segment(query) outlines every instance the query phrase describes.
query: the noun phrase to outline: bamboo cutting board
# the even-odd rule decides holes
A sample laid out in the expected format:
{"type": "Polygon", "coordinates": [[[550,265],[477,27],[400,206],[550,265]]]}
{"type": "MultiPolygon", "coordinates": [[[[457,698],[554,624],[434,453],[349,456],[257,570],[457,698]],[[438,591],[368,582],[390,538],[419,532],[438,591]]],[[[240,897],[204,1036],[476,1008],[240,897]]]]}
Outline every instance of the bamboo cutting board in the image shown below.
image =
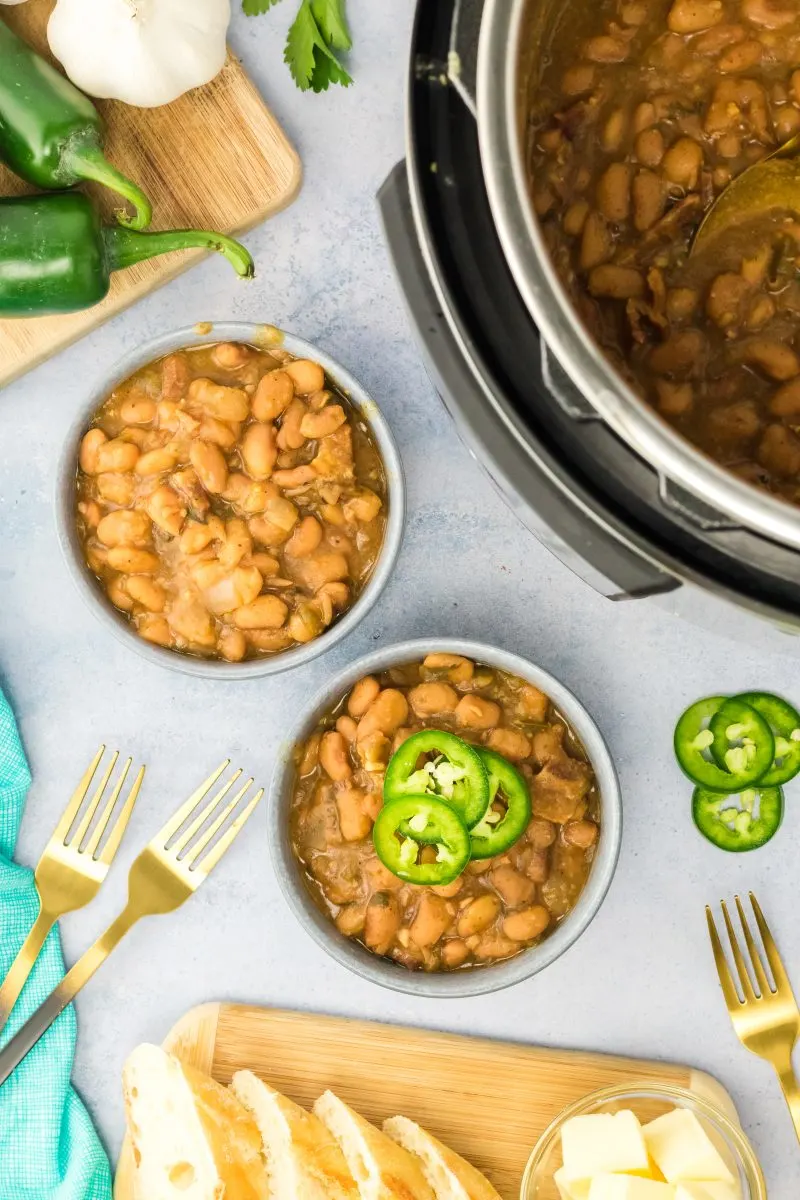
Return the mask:
{"type": "MultiPolygon", "coordinates": [[[[212,83],[158,109],[138,109],[112,102],[97,102],[108,125],[106,152],[112,162],[141,186],[155,207],[152,229],[194,227],[242,234],[291,202],[299,190],[302,174],[299,158],[239,62],[230,55],[225,69],[212,83]]],[[[77,314],[21,320],[0,320],[0,388],[100,325],[104,321],[197,262],[204,252],[191,250],[141,264],[114,275],[110,294],[100,305],[77,314]]],[[[39,52],[47,52],[46,25],[55,0],[29,0],[25,4],[0,8],[4,20],[39,52]]],[[[24,185],[0,164],[0,196],[27,190],[24,185]]],[[[92,188],[108,217],[118,200],[102,189],[92,188]]]]}
{"type": "MultiPolygon", "coordinates": [[[[328,1087],[374,1123],[399,1113],[415,1120],[485,1172],[505,1200],[517,1200],[524,1167],[538,1137],[565,1106],[596,1089],[635,1081],[679,1085],[711,1100],[737,1120],[732,1101],[716,1080],[689,1067],[570,1051],[562,1051],[307,1013],[216,1003],[192,1009],[172,1030],[163,1045],[183,1060],[228,1085],[235,1070],[247,1068],[306,1108],[328,1087]]],[[[134,1200],[129,1147],[126,1142],[117,1169],[114,1200],[134,1200]]]]}

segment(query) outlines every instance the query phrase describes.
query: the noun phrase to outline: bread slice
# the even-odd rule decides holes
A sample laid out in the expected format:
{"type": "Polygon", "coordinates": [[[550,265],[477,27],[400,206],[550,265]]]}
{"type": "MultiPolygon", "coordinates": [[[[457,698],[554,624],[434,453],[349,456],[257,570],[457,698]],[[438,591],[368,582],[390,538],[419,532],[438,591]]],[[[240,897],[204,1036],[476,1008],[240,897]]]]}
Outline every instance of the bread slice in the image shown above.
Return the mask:
{"type": "Polygon", "coordinates": [[[402,1115],[387,1119],[383,1124],[383,1130],[394,1141],[420,1159],[426,1179],[435,1193],[436,1200],[500,1200],[499,1194],[489,1181],[474,1167],[417,1124],[402,1115]]]}
{"type": "Polygon", "coordinates": [[[142,1044],[128,1058],[123,1071],[123,1088],[127,1121],[134,1161],[133,1186],[134,1200],[269,1200],[269,1184],[263,1157],[261,1138],[254,1119],[228,1089],[153,1045],[142,1044]]]}
{"type": "Polygon", "coordinates": [[[433,1193],[425,1178],[419,1160],[350,1108],[330,1091],[326,1091],[314,1104],[314,1113],[325,1124],[340,1146],[350,1170],[358,1186],[361,1200],[434,1200],[433,1193]]]}
{"type": "Polygon", "coordinates": [[[272,1200],[358,1200],[359,1192],[339,1146],[322,1121],[265,1083],[251,1072],[244,1070],[233,1075],[231,1090],[254,1118],[263,1141],[272,1196],[272,1200]]]}

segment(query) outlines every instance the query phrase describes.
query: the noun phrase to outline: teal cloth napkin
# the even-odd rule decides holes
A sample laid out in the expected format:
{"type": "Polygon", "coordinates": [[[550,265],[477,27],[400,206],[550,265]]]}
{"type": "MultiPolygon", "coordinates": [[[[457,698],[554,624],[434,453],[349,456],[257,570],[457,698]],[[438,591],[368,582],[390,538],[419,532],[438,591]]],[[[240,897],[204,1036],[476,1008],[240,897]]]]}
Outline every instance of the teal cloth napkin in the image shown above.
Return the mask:
{"type": "MultiPolygon", "coordinates": [[[[0,1086],[0,1200],[110,1200],[112,1194],[109,1162],[86,1111],[70,1084],[76,1036],[75,1010],[69,1006],[4,1085],[0,1086]]],[[[5,976],[38,913],[38,901],[31,870],[12,861],[26,795],[31,779],[13,713],[0,690],[0,980],[5,976]]],[[[0,1040],[4,1043],[30,1015],[63,976],[64,964],[56,930],[50,935],[0,1040]]]]}

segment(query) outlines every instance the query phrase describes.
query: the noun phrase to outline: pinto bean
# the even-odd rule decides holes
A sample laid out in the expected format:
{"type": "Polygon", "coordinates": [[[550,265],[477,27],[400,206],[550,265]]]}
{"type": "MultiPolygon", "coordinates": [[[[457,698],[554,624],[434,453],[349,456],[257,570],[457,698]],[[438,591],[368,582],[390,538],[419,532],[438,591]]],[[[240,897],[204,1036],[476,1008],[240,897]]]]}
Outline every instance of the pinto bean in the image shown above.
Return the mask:
{"type": "Polygon", "coordinates": [[[281,416],[288,407],[294,397],[294,383],[286,371],[280,369],[269,372],[262,377],[257,386],[252,403],[253,416],[260,422],[271,422],[281,416]]]}
{"type": "Polygon", "coordinates": [[[589,212],[589,203],[582,199],[572,203],[566,210],[562,222],[564,231],[568,236],[577,237],[581,234],[589,212]]]}
{"type": "Polygon", "coordinates": [[[424,682],[411,689],[408,694],[408,701],[413,712],[419,717],[430,716],[436,714],[449,713],[455,710],[459,699],[457,692],[448,684],[440,682],[424,682]]]}
{"type": "Polygon", "coordinates": [[[645,284],[641,273],[635,269],[610,263],[596,267],[590,271],[588,279],[589,290],[592,295],[617,299],[629,299],[644,296],[645,284]]]}
{"type": "Polygon", "coordinates": [[[582,819],[569,822],[563,826],[562,835],[568,845],[586,850],[593,846],[597,840],[599,831],[596,823],[590,820],[582,819]]]}
{"type": "Polygon", "coordinates": [[[377,680],[372,676],[367,676],[357,682],[351,691],[347,705],[347,710],[352,718],[360,719],[378,695],[380,691],[380,686],[377,680]]]}
{"type": "Polygon", "coordinates": [[[800,417],[800,379],[795,379],[785,384],[774,394],[769,403],[769,410],[773,415],[781,417],[800,417]]]}
{"type": "Polygon", "coordinates": [[[446,899],[426,891],[422,894],[414,919],[409,927],[410,936],[416,945],[423,948],[435,945],[452,924],[453,912],[446,899]]]}
{"type": "Polygon", "coordinates": [[[156,402],[143,394],[135,393],[127,397],[120,406],[119,415],[126,425],[146,425],[155,420],[157,408],[156,402]]]}
{"type": "Polygon", "coordinates": [[[698,330],[688,329],[671,334],[666,341],[653,349],[650,353],[648,361],[651,368],[656,374],[671,375],[688,375],[698,373],[705,360],[707,345],[704,335],[698,330]]]}
{"type": "Polygon", "coordinates": [[[249,348],[243,344],[226,342],[217,344],[212,351],[212,357],[216,365],[226,370],[235,370],[240,368],[248,362],[251,356],[249,348]]]}
{"type": "Polygon", "coordinates": [[[611,257],[613,250],[613,241],[610,229],[603,215],[596,211],[591,211],[585,219],[581,241],[580,260],[580,265],[583,270],[587,271],[606,262],[611,257]]]}
{"type": "Polygon", "coordinates": [[[683,287],[668,290],[666,298],[666,311],[668,320],[672,323],[679,323],[691,317],[696,311],[699,301],[699,294],[695,289],[683,287]]]}
{"type": "Polygon", "coordinates": [[[143,454],[140,458],[136,450],[137,461],[133,464],[136,474],[143,477],[159,474],[172,470],[178,462],[178,454],[175,448],[170,446],[155,449],[143,454]]]}
{"type": "Polygon", "coordinates": [[[789,345],[776,340],[762,337],[749,339],[740,350],[741,359],[749,365],[757,368],[772,379],[779,381],[787,381],[800,374],[800,360],[797,354],[789,345]]]}
{"type": "Polygon", "coordinates": [[[388,736],[406,722],[408,715],[408,705],[405,695],[397,689],[387,688],[379,692],[375,699],[370,702],[359,721],[358,737],[360,741],[364,739],[371,733],[378,732],[388,736]]]}
{"type": "Polygon", "coordinates": [[[349,758],[347,743],[340,732],[333,730],[323,734],[320,745],[319,760],[321,766],[333,781],[343,781],[349,779],[353,773],[353,768],[349,758]]]}
{"type": "Polygon", "coordinates": [[[127,591],[131,598],[150,612],[158,613],[163,611],[166,603],[166,593],[163,587],[147,576],[131,575],[127,581],[127,591]]]}
{"type": "Polygon", "coordinates": [[[243,389],[218,385],[206,378],[200,378],[192,381],[188,386],[187,399],[190,410],[200,410],[222,421],[243,421],[248,417],[250,410],[249,398],[243,389]]]}
{"type": "Polygon", "coordinates": [[[157,571],[160,564],[158,557],[150,551],[126,545],[115,545],[108,550],[107,560],[110,566],[115,570],[125,574],[147,574],[157,571]]]}
{"type": "Polygon", "coordinates": [[[753,40],[747,40],[739,43],[728,49],[718,60],[718,69],[723,73],[736,73],[748,70],[760,62],[762,57],[762,47],[759,41],[753,40]]]}
{"type": "Polygon", "coordinates": [[[620,108],[614,110],[604,125],[601,137],[601,142],[604,150],[608,153],[615,153],[621,146],[626,135],[628,116],[624,109],[620,108]]]}
{"type": "Polygon", "coordinates": [[[611,223],[621,223],[627,220],[630,212],[631,196],[631,169],[629,164],[618,162],[610,165],[599,179],[596,188],[596,203],[601,214],[611,223]]]}
{"type": "Polygon", "coordinates": [[[713,281],[706,302],[706,313],[722,329],[726,329],[739,323],[745,299],[750,295],[750,285],[740,274],[730,273],[723,273],[713,281]]]}
{"type": "Polygon", "coordinates": [[[590,91],[594,85],[596,76],[596,69],[591,63],[580,63],[567,69],[562,77],[561,88],[566,97],[576,97],[590,91]]]}
{"type": "Polygon", "coordinates": [[[668,15],[667,22],[670,31],[680,34],[691,34],[700,32],[721,22],[724,16],[724,9],[721,0],[674,0],[668,15]]]}
{"type": "Polygon", "coordinates": [[[651,228],[663,215],[667,197],[667,193],[663,181],[659,175],[650,171],[640,171],[633,177],[632,188],[633,216],[635,228],[642,233],[651,228]]]}
{"type": "Polygon", "coordinates": [[[355,742],[357,734],[357,723],[353,718],[348,715],[342,715],[337,719],[335,727],[342,735],[349,744],[355,742]]]}
{"type": "Polygon", "coordinates": [[[743,17],[751,23],[762,28],[772,30],[783,28],[793,23],[798,18],[798,12],[796,8],[789,6],[784,7],[772,0],[742,0],[741,10],[743,17]]]}
{"type": "Polygon", "coordinates": [[[325,374],[323,368],[310,360],[298,359],[292,361],[285,365],[284,370],[291,379],[295,390],[300,395],[309,395],[323,390],[325,383],[325,374]]]}
{"type": "Polygon", "coordinates": [[[471,901],[462,911],[457,922],[457,931],[460,937],[466,938],[482,931],[489,927],[495,920],[500,910],[500,900],[496,895],[487,892],[471,901]]]}
{"type": "Polygon", "coordinates": [[[543,850],[548,848],[555,842],[557,834],[556,826],[547,819],[535,817],[531,821],[526,832],[526,838],[533,848],[543,850]]]}
{"type": "Polygon", "coordinates": [[[623,61],[628,57],[629,49],[629,41],[625,38],[608,35],[599,35],[585,41],[582,48],[583,56],[591,62],[604,63],[618,63],[623,61]]]}
{"type": "Polygon", "coordinates": [[[98,524],[96,536],[108,547],[124,545],[137,546],[147,545],[151,539],[151,523],[147,514],[139,511],[120,509],[107,514],[98,524]]]}
{"type": "Polygon", "coordinates": [[[693,190],[697,185],[703,161],[703,152],[701,146],[690,138],[682,137],[667,149],[661,164],[662,171],[669,181],[689,191],[693,190]]]}
{"type": "Polygon", "coordinates": [[[221,657],[227,661],[238,662],[245,658],[247,650],[247,642],[245,636],[240,630],[228,629],[220,634],[217,645],[221,657]]]}
{"type": "Polygon", "coordinates": [[[692,384],[687,382],[681,383],[664,379],[656,379],[655,386],[658,398],[658,408],[664,415],[676,417],[681,416],[691,411],[694,400],[694,393],[692,384]]]}
{"type": "Polygon", "coordinates": [[[271,424],[254,423],[247,428],[241,443],[241,456],[246,471],[254,480],[265,480],[271,475],[277,458],[276,432],[271,424]]]}
{"type": "Polygon", "coordinates": [[[451,938],[444,942],[440,952],[440,956],[443,963],[448,969],[453,969],[463,965],[469,956],[469,949],[465,942],[461,939],[451,938]]]}
{"type": "Polygon", "coordinates": [[[173,636],[167,620],[162,615],[148,613],[140,616],[136,621],[136,629],[140,636],[151,643],[165,647],[171,647],[173,643],[173,636]]]}
{"type": "Polygon", "coordinates": [[[498,892],[508,906],[514,908],[531,902],[536,892],[536,887],[533,881],[509,865],[500,865],[491,870],[488,877],[492,885],[498,892]]]}
{"type": "Polygon", "coordinates": [[[490,729],[499,723],[501,715],[500,706],[495,702],[476,695],[464,695],[458,703],[455,709],[455,717],[457,725],[468,728],[479,729],[490,729]]]}
{"type": "Polygon", "coordinates": [[[389,891],[378,891],[371,896],[366,909],[364,932],[364,941],[367,946],[379,954],[386,954],[400,926],[402,914],[397,897],[389,891]]]}
{"type": "Polygon", "coordinates": [[[715,408],[709,415],[708,420],[709,429],[715,437],[721,441],[734,443],[747,440],[755,436],[761,428],[761,421],[757,407],[753,401],[745,400],[715,408]]]}
{"type": "Polygon", "coordinates": [[[529,758],[531,751],[531,743],[529,738],[519,730],[505,728],[495,728],[490,733],[486,743],[488,747],[505,757],[515,761],[529,758]]]}
{"type": "Polygon", "coordinates": [[[313,553],[321,543],[323,535],[323,529],[315,517],[309,515],[297,523],[291,536],[284,546],[284,553],[291,558],[301,558],[313,553]]]}
{"type": "Polygon", "coordinates": [[[448,679],[453,683],[464,683],[472,679],[474,674],[474,662],[460,655],[439,652],[427,655],[423,661],[423,666],[429,670],[446,672],[448,679]]]}
{"type": "MultiPolygon", "coordinates": [[[[655,168],[660,164],[663,158],[665,150],[664,136],[658,128],[646,128],[637,135],[635,143],[635,156],[644,167],[655,168]]],[[[634,205],[635,203],[635,189],[634,191],[634,205]]]]}
{"type": "Polygon", "coordinates": [[[348,842],[354,842],[361,841],[369,835],[372,827],[372,821],[365,811],[363,805],[365,795],[359,788],[349,787],[336,792],[336,804],[339,820],[340,831],[344,840],[348,842]]]}
{"type": "Polygon", "coordinates": [[[792,430],[781,424],[772,424],[767,427],[760,442],[757,453],[758,462],[774,475],[780,478],[796,478],[800,473],[800,440],[792,430]]]}
{"type": "Polygon", "coordinates": [[[238,628],[246,630],[255,629],[277,629],[283,627],[288,614],[288,607],[285,602],[278,597],[270,594],[258,596],[248,604],[235,609],[233,613],[233,621],[238,628]]]}
{"type": "Polygon", "coordinates": [[[334,404],[323,408],[317,412],[309,412],[304,415],[300,423],[300,431],[307,439],[317,439],[327,436],[343,425],[347,421],[346,413],[340,404],[334,404]]]}
{"type": "Polygon", "coordinates": [[[301,399],[294,398],[285,412],[276,439],[278,448],[285,451],[299,449],[305,444],[305,436],[301,431],[300,427],[308,409],[301,399]]]}
{"type": "MultiPolygon", "coordinates": [[[[88,473],[111,472],[126,472],[135,468],[140,458],[140,452],[136,445],[118,438],[107,440],[103,434],[103,440],[95,438],[93,442],[89,440],[89,433],[84,438],[82,450],[88,445],[91,449],[84,456],[88,462],[93,460],[94,471],[88,473]]],[[[91,435],[96,431],[90,431],[91,435]]]]}
{"type": "Polygon", "coordinates": [[[503,934],[515,942],[528,942],[541,935],[550,923],[550,914],[545,906],[537,905],[509,915],[504,920],[502,926],[503,934]]]}

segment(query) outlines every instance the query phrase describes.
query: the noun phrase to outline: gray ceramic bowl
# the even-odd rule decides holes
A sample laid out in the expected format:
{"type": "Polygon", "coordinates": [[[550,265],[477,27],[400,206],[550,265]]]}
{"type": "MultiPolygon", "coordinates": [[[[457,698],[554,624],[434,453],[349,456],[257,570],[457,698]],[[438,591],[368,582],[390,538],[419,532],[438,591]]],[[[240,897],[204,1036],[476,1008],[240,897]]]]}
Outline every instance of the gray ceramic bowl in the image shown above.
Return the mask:
{"type": "Polygon", "coordinates": [[[293,335],[280,330],[280,347],[299,357],[308,357],[320,363],[345,394],[369,428],[383,460],[388,488],[388,515],[383,547],[370,579],[354,605],[322,635],[311,642],[272,656],[235,663],[197,658],[154,645],[139,637],[125,618],[108,601],[84,560],[75,525],[75,485],[79,443],[95,412],[111,391],[141,367],[177,349],[225,341],[239,341],[266,347],[272,327],[241,323],[223,323],[177,330],[149,342],[127,355],[88,397],[67,435],[57,472],[56,513],[59,540],[70,575],[84,601],[107,629],[148,661],[190,675],[231,680],[273,675],[307,663],[346,637],[373,607],[390,577],[400,549],[405,518],[405,482],[399,453],[393,435],[379,408],[362,387],[341,365],[312,345],[293,335]]]}
{"type": "Polygon", "coordinates": [[[609,888],[619,856],[622,830],[621,796],[616,771],[602,735],[588,712],[571,692],[550,674],[519,656],[481,643],[449,638],[428,638],[408,641],[384,648],[357,661],[332,679],[310,703],[289,733],[278,757],[270,789],[269,818],[270,848],[274,867],[286,900],[299,922],[327,953],[359,976],[397,991],[426,996],[464,997],[500,990],[537,974],[565,952],[585,930],[597,912],[609,888]],[[304,882],[289,840],[289,813],[295,779],[294,748],[312,732],[319,719],[364,675],[381,672],[392,666],[415,661],[436,650],[460,654],[528,680],[546,693],[571,725],[583,745],[596,774],[601,798],[601,838],[590,876],[575,908],[551,936],[513,959],[495,965],[447,973],[413,972],[375,955],[355,941],[341,934],[314,902],[304,882]]]}

